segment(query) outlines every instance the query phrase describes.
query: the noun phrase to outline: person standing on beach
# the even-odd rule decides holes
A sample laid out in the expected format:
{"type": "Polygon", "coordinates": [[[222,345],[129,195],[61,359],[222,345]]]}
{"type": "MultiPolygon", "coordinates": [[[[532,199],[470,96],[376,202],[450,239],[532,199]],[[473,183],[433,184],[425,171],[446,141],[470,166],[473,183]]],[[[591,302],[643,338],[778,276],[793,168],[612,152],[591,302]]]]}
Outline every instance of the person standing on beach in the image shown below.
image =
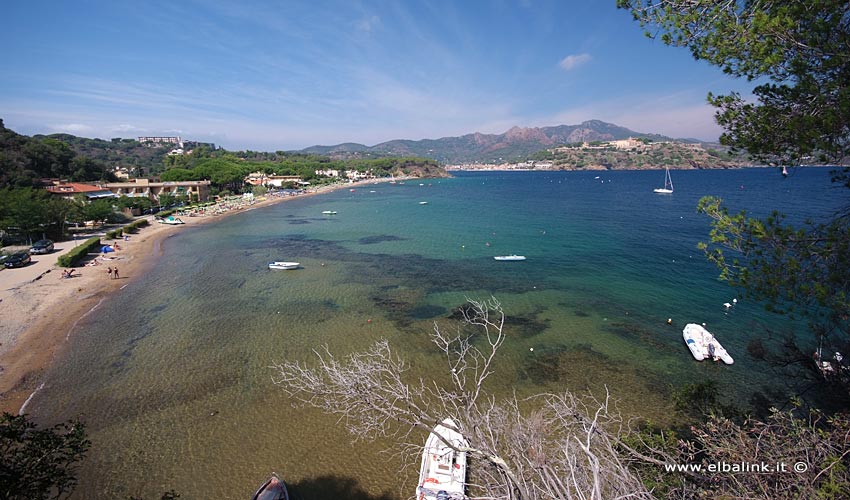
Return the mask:
{"type": "Polygon", "coordinates": [[[109,266],[107,270],[107,274],[110,279],[113,277],[113,270],[111,266],[109,266]]]}
{"type": "Polygon", "coordinates": [[[114,277],[115,279],[119,279],[119,272],[117,266],[116,266],[113,271],[114,277]]]}

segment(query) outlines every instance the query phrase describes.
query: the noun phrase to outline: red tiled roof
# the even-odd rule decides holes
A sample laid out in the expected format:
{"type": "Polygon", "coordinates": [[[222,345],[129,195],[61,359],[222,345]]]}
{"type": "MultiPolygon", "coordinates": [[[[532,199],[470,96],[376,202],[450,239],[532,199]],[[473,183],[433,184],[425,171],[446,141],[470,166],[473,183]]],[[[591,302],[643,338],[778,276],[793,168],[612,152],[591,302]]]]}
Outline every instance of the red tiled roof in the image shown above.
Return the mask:
{"type": "Polygon", "coordinates": [[[47,187],[47,190],[52,193],[59,194],[70,194],[103,191],[104,189],[100,187],[88,184],[78,183],[63,183],[65,184],[56,185],[47,187]]]}

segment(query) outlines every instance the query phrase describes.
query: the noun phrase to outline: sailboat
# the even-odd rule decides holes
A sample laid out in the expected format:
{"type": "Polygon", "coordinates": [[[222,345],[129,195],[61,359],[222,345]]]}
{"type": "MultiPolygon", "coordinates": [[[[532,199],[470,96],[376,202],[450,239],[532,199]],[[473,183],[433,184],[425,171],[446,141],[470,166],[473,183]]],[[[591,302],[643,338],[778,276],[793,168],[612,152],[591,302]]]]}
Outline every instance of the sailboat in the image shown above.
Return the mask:
{"type": "Polygon", "coordinates": [[[673,187],[672,180],[670,175],[669,168],[665,168],[665,179],[663,188],[658,188],[654,189],[654,193],[665,194],[673,194],[673,187]]]}

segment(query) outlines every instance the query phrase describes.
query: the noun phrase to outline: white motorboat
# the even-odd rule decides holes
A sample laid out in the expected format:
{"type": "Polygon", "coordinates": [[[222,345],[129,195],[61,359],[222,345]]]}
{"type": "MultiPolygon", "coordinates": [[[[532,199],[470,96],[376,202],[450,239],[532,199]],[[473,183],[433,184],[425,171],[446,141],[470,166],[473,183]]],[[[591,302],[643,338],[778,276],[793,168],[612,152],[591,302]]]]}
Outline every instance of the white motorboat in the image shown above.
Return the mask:
{"type": "Polygon", "coordinates": [[[467,498],[465,494],[466,474],[466,453],[464,449],[468,447],[468,442],[458,431],[448,428],[457,426],[452,419],[447,418],[430,433],[423,449],[421,469],[416,493],[418,500],[459,500],[467,498]]]}
{"type": "Polygon", "coordinates": [[[337,211],[326,210],[321,212],[323,213],[321,214],[328,215],[336,215],[337,213],[337,211]]]}
{"type": "Polygon", "coordinates": [[[420,201],[419,204],[422,205],[426,205],[429,203],[426,201],[420,201]]]}
{"type": "Polygon", "coordinates": [[[270,478],[263,483],[250,499],[252,500],[289,500],[290,498],[285,483],[276,474],[272,474],[270,478]]]}
{"type": "Polygon", "coordinates": [[[498,261],[521,261],[526,260],[526,256],[516,255],[506,255],[502,256],[495,256],[494,259],[498,261]]]}
{"type": "Polygon", "coordinates": [[[289,270],[296,269],[300,266],[300,263],[296,262],[275,261],[268,264],[269,269],[285,270],[289,270]]]}
{"type": "Polygon", "coordinates": [[[701,325],[690,323],[685,326],[683,330],[683,337],[694,358],[699,361],[706,359],[711,359],[715,361],[721,360],[727,364],[733,364],[733,359],[712,334],[701,325]]]}
{"type": "Polygon", "coordinates": [[[653,190],[655,193],[664,194],[673,194],[673,187],[672,180],[670,175],[669,168],[665,168],[665,179],[663,188],[657,188],[653,190]]]}

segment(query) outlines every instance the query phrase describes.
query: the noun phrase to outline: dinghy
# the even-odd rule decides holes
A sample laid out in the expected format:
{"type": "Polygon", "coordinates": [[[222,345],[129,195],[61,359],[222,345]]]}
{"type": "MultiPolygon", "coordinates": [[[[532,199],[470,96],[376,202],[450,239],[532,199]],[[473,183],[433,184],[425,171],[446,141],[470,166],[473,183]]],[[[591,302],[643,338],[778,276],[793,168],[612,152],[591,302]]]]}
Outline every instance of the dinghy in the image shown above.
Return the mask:
{"type": "Polygon", "coordinates": [[[296,262],[275,261],[268,264],[269,269],[284,270],[290,270],[298,268],[300,265],[300,263],[296,262]]]}
{"type": "Polygon", "coordinates": [[[715,361],[721,360],[726,364],[733,365],[733,359],[712,334],[701,325],[691,323],[686,325],[683,331],[683,337],[694,358],[699,361],[706,359],[711,359],[715,361]]]}

